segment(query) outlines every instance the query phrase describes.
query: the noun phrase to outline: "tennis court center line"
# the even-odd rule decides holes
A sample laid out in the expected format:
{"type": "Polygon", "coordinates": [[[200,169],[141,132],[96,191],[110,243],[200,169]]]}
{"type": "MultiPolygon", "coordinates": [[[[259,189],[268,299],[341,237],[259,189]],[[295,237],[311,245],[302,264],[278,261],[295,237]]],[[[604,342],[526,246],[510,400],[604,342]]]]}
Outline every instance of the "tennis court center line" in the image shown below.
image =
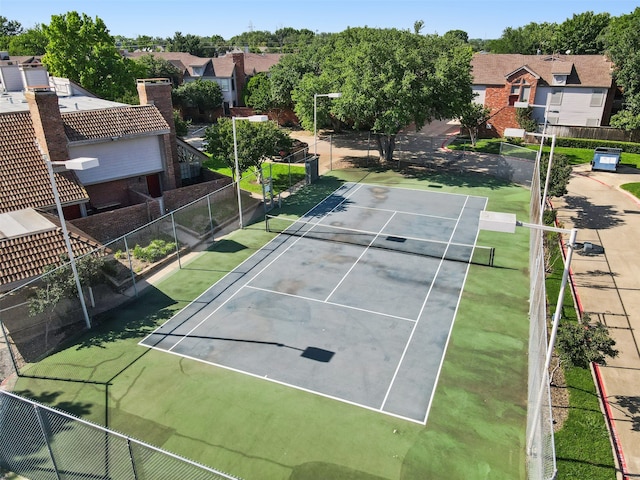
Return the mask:
{"type": "Polygon", "coordinates": [[[246,288],[289,297],[302,299],[308,301],[318,303],[322,303],[339,307],[386,317],[414,323],[416,322],[416,320],[409,318],[394,315],[371,310],[360,308],[362,307],[354,307],[349,305],[303,296],[263,288],[250,285],[247,285],[246,288]]]}
{"type": "MultiPolygon", "coordinates": [[[[205,302],[201,302],[200,299],[209,293],[211,289],[224,280],[228,276],[235,272],[246,263],[247,263],[260,253],[279,238],[278,235],[264,245],[250,256],[228,272],[216,282],[209,287],[174,315],[148,335],[138,342],[138,345],[162,351],[167,351],[167,349],[146,345],[144,342],[155,334],[166,325],[173,321],[184,310],[197,303],[201,303],[210,304],[213,300],[205,302]]],[[[359,184],[346,183],[327,195],[318,203],[305,212],[302,217],[309,215],[316,207],[324,202],[347,184],[347,191],[352,189],[354,186],[358,186],[357,190],[363,185],[359,184]]],[[[181,322],[176,328],[182,325],[185,322],[181,322]]],[[[199,311],[207,307],[203,307],[199,311]]]]}
{"type": "Polygon", "coordinates": [[[359,209],[378,211],[385,212],[390,212],[407,215],[412,215],[418,217],[434,218],[438,219],[451,220],[455,220],[455,217],[440,216],[438,215],[419,213],[406,211],[386,209],[382,208],[367,207],[365,206],[351,205],[350,208],[359,209]]]}
{"type": "MultiPolygon", "coordinates": [[[[436,376],[434,380],[434,386],[423,421],[422,423],[426,425],[431,406],[435,395],[436,386],[437,386],[444,362],[450,340],[460,304],[468,276],[471,265],[468,264],[463,281],[460,295],[458,296],[458,300],[455,307],[454,314],[444,346],[443,353],[441,357],[436,376]]],[[[480,231],[481,230],[477,229],[474,241],[474,245],[476,244],[480,231]]],[[[487,207],[488,199],[485,196],[483,210],[487,207]]]]}
{"type": "MultiPolygon", "coordinates": [[[[384,410],[385,405],[396,380],[397,376],[413,338],[415,332],[425,308],[434,286],[435,285],[440,271],[445,260],[443,256],[440,262],[425,297],[420,310],[406,344],[388,388],[382,403],[379,409],[384,410]]],[[[469,198],[468,195],[459,213],[458,218],[449,238],[449,244],[452,241],[469,198]]],[[[427,413],[435,391],[436,383],[434,383],[431,394],[431,398],[427,409],[427,413]]],[[[448,245],[444,253],[446,256],[446,252],[449,247],[448,245]]],[[[469,266],[467,265],[467,271],[469,266]]]]}
{"type": "Polygon", "coordinates": [[[326,296],[325,302],[328,302],[329,298],[331,297],[344,281],[350,273],[355,267],[361,259],[368,251],[370,247],[373,243],[380,235],[384,230],[384,229],[394,217],[396,213],[393,213],[388,219],[368,245],[364,249],[360,255],[355,261],[349,269],[327,297],[326,296]]]}
{"type": "MultiPolygon", "coordinates": [[[[274,258],[264,266],[225,300],[207,315],[170,348],[167,350],[170,351],[179,346],[183,340],[188,337],[197,329],[205,323],[210,320],[212,316],[216,314],[220,309],[233,299],[251,282],[264,272],[268,268],[298,242],[304,237],[301,237],[292,242],[281,252],[274,258]]],[[[348,199],[350,197],[345,197],[342,201],[335,206],[331,211],[332,212],[348,199]]],[[[314,222],[309,223],[317,223],[327,216],[328,214],[314,222]]],[[[362,186],[358,186],[354,192],[358,190],[362,186]]],[[[215,284],[207,289],[213,288],[215,284]]],[[[272,242],[268,242],[267,245],[271,243],[272,242]]]]}

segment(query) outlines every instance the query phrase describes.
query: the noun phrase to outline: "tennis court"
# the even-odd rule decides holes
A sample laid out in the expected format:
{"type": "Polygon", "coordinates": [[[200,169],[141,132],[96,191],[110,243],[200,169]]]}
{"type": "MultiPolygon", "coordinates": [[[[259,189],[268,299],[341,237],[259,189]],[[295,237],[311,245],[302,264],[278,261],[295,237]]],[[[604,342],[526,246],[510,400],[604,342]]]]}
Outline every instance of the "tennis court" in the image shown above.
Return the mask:
{"type": "Polygon", "coordinates": [[[476,246],[479,212],[484,209],[488,199],[481,197],[362,184],[346,183],[296,222],[278,217],[268,218],[268,228],[282,233],[141,342],[144,345],[412,421],[425,424],[470,263],[492,264],[493,250],[476,246]]]}

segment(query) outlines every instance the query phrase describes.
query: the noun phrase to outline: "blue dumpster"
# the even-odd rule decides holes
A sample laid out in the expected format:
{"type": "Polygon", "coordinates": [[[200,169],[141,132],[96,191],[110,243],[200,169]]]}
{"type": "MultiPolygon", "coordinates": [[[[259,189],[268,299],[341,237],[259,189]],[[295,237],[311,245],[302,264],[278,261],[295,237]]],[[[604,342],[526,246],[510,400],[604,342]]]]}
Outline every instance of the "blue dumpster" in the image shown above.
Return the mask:
{"type": "Polygon", "coordinates": [[[591,161],[592,170],[616,171],[620,160],[622,149],[618,148],[601,147],[597,147],[594,152],[594,156],[592,162],[591,161]]]}

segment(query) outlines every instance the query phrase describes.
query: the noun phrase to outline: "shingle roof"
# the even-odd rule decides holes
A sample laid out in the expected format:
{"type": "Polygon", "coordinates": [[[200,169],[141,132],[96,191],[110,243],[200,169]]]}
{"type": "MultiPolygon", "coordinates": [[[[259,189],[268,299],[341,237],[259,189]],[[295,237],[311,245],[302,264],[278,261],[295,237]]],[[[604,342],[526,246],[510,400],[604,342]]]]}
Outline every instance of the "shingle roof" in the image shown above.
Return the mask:
{"type": "Polygon", "coordinates": [[[263,54],[245,53],[244,64],[245,75],[252,76],[261,72],[267,72],[271,67],[279,62],[283,55],[281,54],[271,54],[267,53],[263,54]]]}
{"type": "Polygon", "coordinates": [[[522,67],[526,67],[540,76],[541,81],[549,85],[553,85],[553,74],[567,74],[567,85],[571,85],[587,87],[601,87],[610,88],[612,84],[612,72],[613,64],[603,55],[533,55],[476,53],[472,59],[473,84],[480,85],[504,85],[506,81],[506,75],[522,67]]]}
{"type": "MultiPolygon", "coordinates": [[[[29,112],[0,114],[0,213],[24,209],[31,207],[35,208],[50,207],[55,203],[47,169],[41,154],[35,143],[35,133],[29,112]]],[[[73,172],[55,173],[57,187],[62,204],[89,200],[86,190],[81,186],[73,172]]]]}
{"type": "Polygon", "coordinates": [[[117,107],[105,109],[64,113],[61,115],[64,123],[65,132],[70,142],[80,142],[110,138],[130,137],[131,136],[169,133],[170,128],[156,107],[152,105],[117,107]]]}
{"type": "MultiPolygon", "coordinates": [[[[66,252],[66,244],[57,217],[47,216],[50,221],[57,224],[50,230],[0,241],[0,285],[5,285],[29,279],[42,274],[47,265],[60,265],[60,252],[66,252]]],[[[74,254],[80,256],[88,253],[99,247],[99,243],[70,227],[69,235],[74,254]]]]}

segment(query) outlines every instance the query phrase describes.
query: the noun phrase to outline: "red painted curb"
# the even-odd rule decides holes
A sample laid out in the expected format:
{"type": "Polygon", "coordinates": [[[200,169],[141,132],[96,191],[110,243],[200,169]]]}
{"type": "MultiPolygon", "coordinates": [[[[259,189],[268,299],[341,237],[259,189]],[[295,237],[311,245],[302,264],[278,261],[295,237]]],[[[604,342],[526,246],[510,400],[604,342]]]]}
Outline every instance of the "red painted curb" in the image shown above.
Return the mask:
{"type": "Polygon", "coordinates": [[[627,467],[626,463],[613,418],[611,407],[609,403],[606,399],[607,397],[598,364],[593,363],[592,365],[594,370],[597,382],[596,383],[605,409],[607,422],[610,430],[614,447],[622,476],[622,480],[628,480],[627,467]]]}
{"type": "MultiPolygon", "coordinates": [[[[618,462],[619,467],[622,475],[622,480],[629,480],[626,463],[615,425],[611,407],[608,401],[598,364],[592,363],[596,379],[596,387],[600,396],[605,412],[605,417],[611,436],[613,445],[618,462]]],[[[569,272],[569,281],[572,292],[579,311],[579,317],[582,318],[584,311],[582,303],[574,281],[573,273],[570,267],[569,272]]],[[[566,259],[566,246],[564,240],[561,238],[561,246],[564,259],[566,259]]],[[[605,183],[587,176],[597,182],[610,187],[605,183]]],[[[551,201],[549,199],[548,204],[553,208],[551,201]]],[[[558,225],[556,219],[556,227],[558,225]]]]}

